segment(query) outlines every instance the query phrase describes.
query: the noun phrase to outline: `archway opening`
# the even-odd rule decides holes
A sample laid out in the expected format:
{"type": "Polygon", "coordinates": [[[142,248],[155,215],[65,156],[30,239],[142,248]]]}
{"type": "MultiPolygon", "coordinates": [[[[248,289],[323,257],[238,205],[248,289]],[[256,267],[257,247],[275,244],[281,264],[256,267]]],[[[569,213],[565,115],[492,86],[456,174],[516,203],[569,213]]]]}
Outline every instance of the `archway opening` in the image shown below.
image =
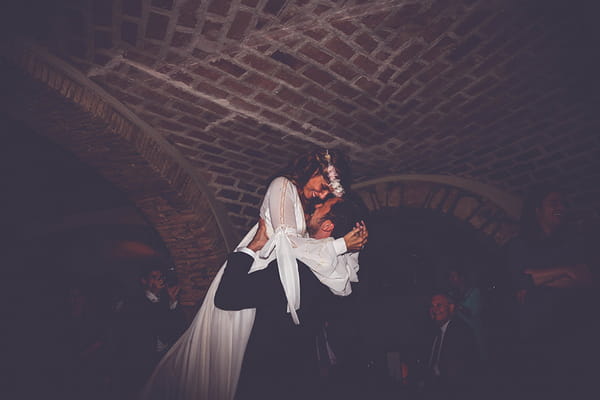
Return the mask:
{"type": "Polygon", "coordinates": [[[458,266],[467,270],[469,274],[478,285],[486,287],[503,285],[503,251],[493,240],[476,230],[466,222],[436,210],[403,207],[378,210],[371,215],[369,223],[370,240],[368,249],[361,260],[365,267],[364,272],[368,281],[368,291],[374,296],[427,293],[440,287],[443,283],[445,272],[450,268],[458,266]]]}

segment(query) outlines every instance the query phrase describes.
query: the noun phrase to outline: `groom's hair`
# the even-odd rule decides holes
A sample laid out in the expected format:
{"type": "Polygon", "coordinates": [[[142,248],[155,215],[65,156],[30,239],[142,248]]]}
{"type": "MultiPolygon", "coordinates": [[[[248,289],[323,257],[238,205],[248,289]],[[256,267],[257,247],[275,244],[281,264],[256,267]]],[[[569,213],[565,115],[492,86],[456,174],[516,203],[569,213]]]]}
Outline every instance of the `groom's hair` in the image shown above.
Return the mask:
{"type": "Polygon", "coordinates": [[[350,231],[354,227],[356,223],[365,220],[367,214],[367,210],[359,197],[352,193],[346,193],[342,199],[343,200],[334,204],[327,215],[322,218],[325,220],[330,219],[334,225],[334,228],[331,236],[336,239],[342,237],[350,231]]]}

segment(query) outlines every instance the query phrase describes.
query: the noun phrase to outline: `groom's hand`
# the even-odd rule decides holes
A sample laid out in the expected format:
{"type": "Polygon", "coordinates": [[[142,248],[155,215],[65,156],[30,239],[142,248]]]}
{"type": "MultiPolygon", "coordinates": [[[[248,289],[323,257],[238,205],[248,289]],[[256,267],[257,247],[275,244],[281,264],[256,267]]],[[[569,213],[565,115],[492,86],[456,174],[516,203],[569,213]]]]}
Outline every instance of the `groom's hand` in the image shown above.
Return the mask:
{"type": "Polygon", "coordinates": [[[263,218],[259,219],[259,224],[258,229],[254,237],[248,245],[247,248],[255,252],[257,252],[261,250],[267,242],[269,238],[268,237],[266,231],[267,231],[265,222],[263,218]]]}

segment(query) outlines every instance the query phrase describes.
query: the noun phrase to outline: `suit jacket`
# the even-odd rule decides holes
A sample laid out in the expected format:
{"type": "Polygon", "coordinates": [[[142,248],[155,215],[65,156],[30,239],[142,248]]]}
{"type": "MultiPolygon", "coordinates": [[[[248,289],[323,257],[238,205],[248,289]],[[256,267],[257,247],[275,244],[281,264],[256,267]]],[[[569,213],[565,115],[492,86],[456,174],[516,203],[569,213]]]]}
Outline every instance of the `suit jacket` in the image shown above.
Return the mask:
{"type": "Polygon", "coordinates": [[[279,275],[277,262],[273,261],[265,269],[248,274],[253,261],[253,257],[241,252],[235,252],[230,255],[219,287],[215,296],[215,306],[225,310],[238,310],[246,308],[256,308],[256,316],[244,357],[238,386],[235,399],[301,399],[310,398],[318,377],[316,350],[316,334],[324,319],[321,313],[322,303],[334,296],[327,287],[320,282],[305,264],[298,262],[300,285],[301,303],[298,312],[300,325],[295,325],[287,311],[287,303],[279,275]]]}
{"type": "Polygon", "coordinates": [[[116,356],[120,361],[122,372],[122,379],[129,382],[123,384],[131,386],[133,390],[140,386],[150,374],[164,352],[157,352],[157,339],[167,346],[172,345],[185,329],[186,323],[184,314],[178,307],[173,310],[170,309],[166,294],[161,297],[159,302],[153,303],[146,296],[144,292],[140,290],[136,295],[126,300],[119,314],[118,323],[116,356]]]}
{"type": "MultiPolygon", "coordinates": [[[[434,377],[431,367],[428,372],[429,378],[428,377],[429,386],[435,386],[445,390],[461,390],[470,385],[473,381],[479,362],[476,341],[473,331],[461,319],[455,318],[449,321],[443,340],[440,352],[439,363],[440,377],[434,377]]],[[[435,333],[429,342],[428,355],[427,362],[431,359],[435,333]]]]}

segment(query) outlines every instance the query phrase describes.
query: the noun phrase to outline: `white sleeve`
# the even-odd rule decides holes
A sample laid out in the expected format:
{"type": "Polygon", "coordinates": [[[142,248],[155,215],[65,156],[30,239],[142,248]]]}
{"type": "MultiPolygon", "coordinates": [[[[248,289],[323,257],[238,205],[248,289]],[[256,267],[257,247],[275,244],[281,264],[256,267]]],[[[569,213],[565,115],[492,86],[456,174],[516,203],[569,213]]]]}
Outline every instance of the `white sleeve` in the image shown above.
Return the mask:
{"type": "MultiPolygon", "coordinates": [[[[358,282],[358,272],[359,268],[358,257],[359,253],[352,253],[336,254],[335,244],[338,240],[328,239],[315,240],[313,239],[306,240],[294,250],[297,259],[309,266],[319,281],[329,287],[332,292],[337,295],[345,296],[351,294],[351,287],[350,282],[358,282]]],[[[294,238],[291,241],[293,245],[297,240],[294,238]]]]}
{"type": "MultiPolygon", "coordinates": [[[[342,237],[336,240],[330,239],[326,241],[333,241],[333,245],[319,240],[307,237],[304,213],[296,187],[290,180],[284,177],[278,177],[272,181],[268,189],[263,206],[264,215],[268,215],[267,222],[268,234],[271,239],[278,234],[283,234],[289,239],[292,247],[293,255],[297,258],[305,258],[305,253],[317,251],[321,254],[325,253],[330,257],[346,253],[347,249],[345,241],[342,237]]],[[[273,250],[275,242],[270,240],[260,253],[261,258],[267,258],[273,250]]],[[[322,256],[315,258],[308,257],[310,267],[327,267],[316,261],[322,259],[322,256]]]]}
{"type": "MultiPolygon", "coordinates": [[[[268,196],[265,200],[271,220],[274,236],[284,235],[286,239],[283,248],[288,247],[292,254],[279,255],[284,257],[289,256],[300,260],[309,266],[318,278],[336,294],[349,294],[349,281],[357,281],[358,258],[343,254],[347,251],[344,238],[312,239],[306,236],[304,225],[304,215],[297,190],[291,181],[283,177],[279,177],[272,182],[268,190],[268,196]]],[[[272,249],[267,249],[261,256],[265,256],[267,252],[271,253],[272,249]]],[[[271,245],[276,248],[275,243],[271,245]]]]}
{"type": "Polygon", "coordinates": [[[291,181],[283,177],[279,177],[274,180],[268,188],[261,210],[261,216],[266,220],[269,239],[259,253],[259,258],[263,261],[256,260],[249,272],[263,268],[276,257],[281,281],[288,300],[288,309],[295,323],[299,323],[295,310],[300,308],[300,294],[299,277],[297,260],[304,262],[313,272],[320,282],[329,287],[332,292],[338,295],[347,295],[351,293],[350,281],[357,281],[358,260],[347,254],[341,254],[346,252],[345,242],[331,238],[318,240],[306,237],[305,220],[304,213],[296,187],[291,181]]]}
{"type": "MultiPolygon", "coordinates": [[[[308,243],[310,251],[314,251],[315,248],[322,248],[318,251],[332,250],[324,244],[320,244],[321,240],[311,239],[306,236],[305,227],[304,223],[300,224],[305,218],[301,206],[297,189],[291,181],[283,177],[279,177],[273,180],[267,192],[267,197],[265,200],[270,218],[270,224],[274,235],[277,231],[282,231],[293,241],[294,253],[300,258],[305,243],[308,243]],[[300,213],[303,215],[296,215],[300,213]]],[[[340,255],[347,251],[345,240],[342,237],[334,241],[333,247],[334,255],[340,255]]]]}
{"type": "Polygon", "coordinates": [[[274,232],[283,229],[288,235],[303,236],[303,226],[298,226],[297,215],[296,216],[297,209],[296,204],[299,200],[297,190],[294,184],[286,178],[282,177],[277,177],[271,184],[268,190],[268,196],[265,200],[271,219],[271,226],[274,232]]]}

